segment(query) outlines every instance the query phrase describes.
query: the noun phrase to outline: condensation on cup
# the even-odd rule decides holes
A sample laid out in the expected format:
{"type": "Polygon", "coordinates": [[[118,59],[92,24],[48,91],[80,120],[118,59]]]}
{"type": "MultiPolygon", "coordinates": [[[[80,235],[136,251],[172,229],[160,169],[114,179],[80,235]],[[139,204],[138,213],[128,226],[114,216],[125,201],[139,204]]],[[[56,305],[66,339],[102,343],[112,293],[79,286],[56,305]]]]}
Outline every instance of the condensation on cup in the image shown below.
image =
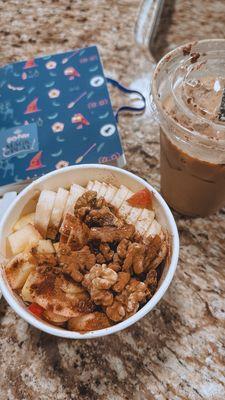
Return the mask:
{"type": "Polygon", "coordinates": [[[216,211],[225,205],[225,122],[220,119],[220,108],[225,82],[225,40],[215,40],[211,39],[187,44],[176,49],[164,56],[155,69],[152,86],[152,97],[160,127],[161,159],[161,190],[162,194],[171,207],[182,214],[190,216],[206,216],[216,211]]]}

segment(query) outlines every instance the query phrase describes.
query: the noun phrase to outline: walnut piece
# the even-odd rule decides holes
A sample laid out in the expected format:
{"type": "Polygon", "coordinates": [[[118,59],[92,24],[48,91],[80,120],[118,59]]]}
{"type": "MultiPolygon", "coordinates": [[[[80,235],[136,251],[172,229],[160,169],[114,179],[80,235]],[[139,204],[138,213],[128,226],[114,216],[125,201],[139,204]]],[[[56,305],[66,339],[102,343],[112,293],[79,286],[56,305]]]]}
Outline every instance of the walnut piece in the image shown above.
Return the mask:
{"type": "Polygon", "coordinates": [[[109,245],[105,243],[101,243],[99,249],[104,257],[106,261],[111,261],[113,259],[114,253],[110,248],[110,246],[109,245]]]}
{"type": "Polygon", "coordinates": [[[145,246],[141,244],[137,243],[134,243],[133,250],[133,269],[135,274],[137,274],[137,275],[142,273],[144,269],[144,256],[145,246]]]}
{"type": "Polygon", "coordinates": [[[127,253],[123,266],[123,270],[126,271],[130,271],[132,266],[133,266],[133,270],[135,274],[140,274],[143,272],[144,268],[144,256],[145,246],[139,243],[130,243],[128,247],[127,253]]]}
{"type": "Polygon", "coordinates": [[[75,212],[81,208],[86,207],[91,207],[91,208],[95,207],[96,202],[97,192],[93,191],[87,191],[77,199],[74,210],[75,212]]]}
{"type": "Polygon", "coordinates": [[[154,259],[150,265],[150,269],[157,269],[158,265],[159,266],[166,256],[168,251],[168,244],[165,239],[165,241],[161,244],[161,247],[158,254],[155,259],[154,259]]]}
{"type": "Polygon", "coordinates": [[[97,264],[91,268],[90,272],[86,274],[84,278],[83,285],[88,288],[103,289],[108,289],[114,285],[118,278],[118,276],[116,272],[106,266],[106,264],[97,264]]]}
{"type": "Polygon", "coordinates": [[[112,304],[113,300],[113,295],[109,289],[114,285],[118,278],[118,276],[116,272],[106,266],[106,264],[101,265],[97,264],[91,268],[90,272],[85,275],[82,283],[88,290],[90,294],[91,298],[95,304],[103,306],[108,306],[112,304]]]}
{"type": "Polygon", "coordinates": [[[104,254],[98,253],[96,256],[96,263],[100,264],[104,264],[106,261],[104,256],[102,255],[104,254]]]}
{"type": "Polygon", "coordinates": [[[148,287],[149,288],[151,297],[152,297],[156,290],[157,286],[157,273],[156,269],[151,269],[148,273],[146,277],[145,282],[148,287]]]}
{"type": "Polygon", "coordinates": [[[94,209],[90,211],[86,218],[85,222],[90,226],[96,226],[100,227],[107,226],[112,226],[121,227],[123,224],[123,222],[110,211],[109,207],[105,206],[104,206],[100,209],[94,209]]]}
{"type": "Polygon", "coordinates": [[[98,227],[94,227],[90,228],[90,240],[99,240],[102,242],[106,243],[106,242],[110,243],[115,242],[120,242],[123,238],[130,239],[134,233],[135,229],[133,225],[132,225],[127,224],[120,228],[109,226],[98,227]]]}
{"type": "Polygon", "coordinates": [[[118,278],[117,282],[113,285],[113,290],[117,292],[122,292],[125,287],[129,281],[130,279],[130,273],[128,272],[119,272],[118,274],[118,278]]]}
{"type": "Polygon", "coordinates": [[[106,313],[110,320],[115,321],[113,322],[118,322],[122,320],[124,318],[126,314],[125,307],[122,303],[116,300],[115,300],[112,305],[107,307],[106,309],[106,313]]]}
{"type": "Polygon", "coordinates": [[[64,218],[61,226],[59,230],[60,234],[64,236],[69,237],[71,229],[73,228],[76,223],[77,218],[69,213],[67,213],[64,218]]]}
{"type": "Polygon", "coordinates": [[[122,262],[118,254],[119,253],[114,253],[113,258],[113,263],[117,263],[121,265],[122,265],[122,262]]]}
{"type": "Polygon", "coordinates": [[[63,272],[67,273],[77,282],[81,282],[83,279],[83,274],[85,270],[89,270],[95,265],[96,259],[95,255],[91,253],[88,246],[83,247],[83,249],[78,251],[71,251],[68,245],[62,245],[61,243],[59,250],[57,254],[59,263],[63,268],[63,272]]]}
{"type": "Polygon", "coordinates": [[[108,263],[108,268],[109,268],[115,271],[116,272],[120,271],[121,269],[121,265],[117,262],[113,262],[109,264],[108,263]]]}
{"type": "Polygon", "coordinates": [[[120,321],[126,317],[126,318],[136,313],[140,305],[140,303],[144,302],[149,294],[149,291],[146,284],[142,282],[135,279],[131,279],[122,292],[115,297],[112,305],[106,308],[106,314],[112,321],[116,322],[120,321]]]}
{"type": "Polygon", "coordinates": [[[77,220],[75,226],[71,229],[69,237],[67,243],[71,248],[73,250],[79,250],[81,249],[87,244],[89,236],[89,228],[83,223],[78,219],[77,220]]]}
{"type": "Polygon", "coordinates": [[[92,300],[93,300],[96,305],[107,306],[111,305],[113,302],[113,294],[108,290],[103,290],[92,288],[90,291],[90,295],[92,300]]]}
{"type": "Polygon", "coordinates": [[[118,246],[117,247],[117,253],[120,258],[124,259],[126,258],[127,250],[129,243],[130,242],[126,239],[122,239],[118,246]]]}
{"type": "Polygon", "coordinates": [[[89,229],[87,225],[83,223],[80,219],[68,213],[67,213],[60,228],[59,232],[61,233],[60,242],[63,243],[67,243],[73,251],[74,250],[79,250],[83,248],[87,243],[89,238],[89,229]]]}
{"type": "Polygon", "coordinates": [[[145,300],[148,293],[146,284],[137,280],[134,279],[126,286],[125,290],[127,297],[127,312],[132,314],[136,312],[139,308],[139,304],[145,300]]]}
{"type": "Polygon", "coordinates": [[[161,245],[161,238],[157,234],[154,238],[150,237],[147,239],[146,246],[146,253],[144,263],[144,269],[146,273],[150,268],[152,262],[156,257],[160,249],[161,245]]]}
{"type": "Polygon", "coordinates": [[[80,208],[76,210],[77,215],[81,218],[80,219],[84,221],[85,219],[85,218],[91,210],[91,208],[89,207],[80,207],[80,208]]]}

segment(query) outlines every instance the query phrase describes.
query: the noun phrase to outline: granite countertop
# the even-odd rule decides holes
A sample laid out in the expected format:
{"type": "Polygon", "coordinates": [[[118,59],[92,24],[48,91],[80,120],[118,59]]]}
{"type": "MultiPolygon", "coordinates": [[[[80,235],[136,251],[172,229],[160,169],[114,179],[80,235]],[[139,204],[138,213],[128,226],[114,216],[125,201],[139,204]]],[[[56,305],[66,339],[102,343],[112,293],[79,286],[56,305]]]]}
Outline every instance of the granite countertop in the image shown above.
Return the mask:
{"type": "MultiPolygon", "coordinates": [[[[71,341],[53,337],[38,331],[19,318],[2,299],[0,303],[0,363],[1,367],[0,388],[0,400],[20,400],[37,399],[46,400],[95,399],[122,400],[224,400],[225,396],[225,246],[225,209],[208,218],[189,219],[175,215],[179,230],[181,242],[179,266],[174,279],[166,295],[152,312],[141,321],[125,331],[110,337],[91,341],[71,341]]],[[[1,0],[0,5],[0,64],[95,43],[99,46],[107,73],[125,83],[147,90],[152,67],[147,51],[141,49],[135,44],[133,30],[139,4],[139,0],[101,0],[30,0],[23,2],[19,0],[1,0]]],[[[219,0],[212,1],[166,0],[159,32],[153,50],[156,59],[176,45],[197,38],[224,37],[225,3],[219,0]]],[[[127,168],[148,180],[159,190],[159,147],[158,128],[147,113],[143,116],[121,116],[120,129],[127,158],[127,168]]]]}

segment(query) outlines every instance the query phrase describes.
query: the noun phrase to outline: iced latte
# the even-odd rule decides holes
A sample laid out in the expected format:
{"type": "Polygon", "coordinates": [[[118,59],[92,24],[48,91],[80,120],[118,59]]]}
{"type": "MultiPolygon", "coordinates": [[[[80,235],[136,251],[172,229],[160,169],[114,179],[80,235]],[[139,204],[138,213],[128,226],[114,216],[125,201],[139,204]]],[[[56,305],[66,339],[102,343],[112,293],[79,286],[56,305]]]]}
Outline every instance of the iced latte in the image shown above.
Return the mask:
{"type": "Polygon", "coordinates": [[[183,214],[191,216],[205,216],[216,211],[225,205],[225,122],[221,116],[221,104],[223,93],[225,89],[225,40],[205,40],[180,47],[166,55],[158,64],[154,74],[152,92],[161,130],[160,138],[161,146],[161,190],[164,197],[171,207],[183,214]]]}

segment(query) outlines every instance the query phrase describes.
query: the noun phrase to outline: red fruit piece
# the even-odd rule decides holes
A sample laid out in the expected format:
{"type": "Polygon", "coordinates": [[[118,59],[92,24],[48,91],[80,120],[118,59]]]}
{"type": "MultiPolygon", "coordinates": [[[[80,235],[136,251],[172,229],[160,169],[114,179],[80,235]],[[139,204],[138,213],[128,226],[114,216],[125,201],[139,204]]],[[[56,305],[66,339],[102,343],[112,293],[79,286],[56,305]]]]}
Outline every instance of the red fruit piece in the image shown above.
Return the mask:
{"type": "Polygon", "coordinates": [[[41,316],[44,310],[44,308],[43,308],[37,304],[36,303],[32,303],[28,306],[28,310],[36,316],[39,317],[41,316]]]}
{"type": "Polygon", "coordinates": [[[134,207],[141,208],[153,209],[152,195],[151,191],[150,193],[147,189],[142,189],[132,195],[127,201],[129,205],[134,207]]]}

